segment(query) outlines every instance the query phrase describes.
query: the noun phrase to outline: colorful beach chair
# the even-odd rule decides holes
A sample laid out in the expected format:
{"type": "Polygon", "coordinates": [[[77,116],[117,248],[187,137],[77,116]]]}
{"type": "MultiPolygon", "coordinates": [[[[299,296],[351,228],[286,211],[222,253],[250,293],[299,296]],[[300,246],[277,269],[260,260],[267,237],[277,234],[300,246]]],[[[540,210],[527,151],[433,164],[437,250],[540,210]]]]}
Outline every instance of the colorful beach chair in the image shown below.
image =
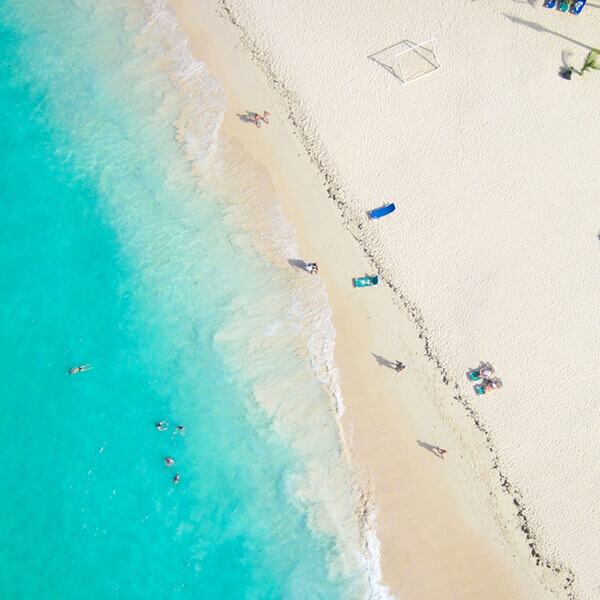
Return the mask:
{"type": "Polygon", "coordinates": [[[476,392],[478,395],[482,395],[494,390],[500,389],[503,385],[502,381],[498,379],[489,379],[491,380],[485,379],[483,383],[475,387],[476,392]]]}
{"type": "Polygon", "coordinates": [[[378,285],[378,276],[376,275],[374,276],[367,276],[359,278],[354,278],[354,284],[355,288],[360,288],[365,287],[374,286],[378,285]]]}
{"type": "Polygon", "coordinates": [[[556,0],[546,0],[546,2],[544,6],[551,9],[556,7],[556,0]]]}
{"type": "Polygon", "coordinates": [[[582,10],[586,3],[586,0],[577,0],[573,3],[572,8],[572,13],[578,15],[580,14],[582,10]]]}
{"type": "Polygon", "coordinates": [[[490,378],[495,372],[494,367],[490,363],[486,363],[486,364],[477,369],[473,370],[469,372],[469,377],[471,381],[478,381],[484,378],[490,378]]]}

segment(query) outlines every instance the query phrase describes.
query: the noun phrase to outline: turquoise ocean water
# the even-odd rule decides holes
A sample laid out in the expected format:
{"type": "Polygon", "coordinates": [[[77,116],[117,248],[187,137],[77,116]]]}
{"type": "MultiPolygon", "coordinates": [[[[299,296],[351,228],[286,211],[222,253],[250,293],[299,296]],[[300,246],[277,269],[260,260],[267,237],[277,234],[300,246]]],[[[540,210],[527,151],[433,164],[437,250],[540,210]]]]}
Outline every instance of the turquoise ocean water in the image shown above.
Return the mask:
{"type": "Polygon", "coordinates": [[[0,127],[3,150],[0,162],[0,325],[3,436],[0,451],[4,468],[0,481],[0,597],[6,600],[135,599],[323,599],[376,597],[368,585],[369,567],[361,557],[346,468],[340,458],[331,398],[305,339],[312,320],[290,288],[290,274],[262,257],[238,219],[245,214],[222,182],[244,176],[231,170],[235,160],[219,145],[217,127],[226,102],[216,80],[194,67],[202,116],[193,132],[184,133],[187,100],[172,71],[178,57],[165,58],[159,18],[149,23],[149,9],[132,3],[53,0],[0,0],[0,127]],[[94,369],[69,377],[68,368],[90,362],[94,369]],[[169,431],[159,433],[153,424],[168,419],[169,431]],[[173,435],[176,424],[186,425],[185,436],[173,435]],[[176,464],[169,470],[162,461],[172,456],[176,464]]]}

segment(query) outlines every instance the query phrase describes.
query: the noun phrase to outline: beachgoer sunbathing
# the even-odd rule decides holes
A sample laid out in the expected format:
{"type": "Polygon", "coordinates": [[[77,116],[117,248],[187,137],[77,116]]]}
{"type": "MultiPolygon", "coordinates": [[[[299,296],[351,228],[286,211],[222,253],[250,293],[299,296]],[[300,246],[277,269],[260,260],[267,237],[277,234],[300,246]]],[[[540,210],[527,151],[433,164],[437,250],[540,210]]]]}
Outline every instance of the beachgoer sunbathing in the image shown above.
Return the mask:
{"type": "Polygon", "coordinates": [[[79,366],[70,369],[68,373],[70,375],[89,370],[93,368],[91,364],[87,364],[79,366]]]}

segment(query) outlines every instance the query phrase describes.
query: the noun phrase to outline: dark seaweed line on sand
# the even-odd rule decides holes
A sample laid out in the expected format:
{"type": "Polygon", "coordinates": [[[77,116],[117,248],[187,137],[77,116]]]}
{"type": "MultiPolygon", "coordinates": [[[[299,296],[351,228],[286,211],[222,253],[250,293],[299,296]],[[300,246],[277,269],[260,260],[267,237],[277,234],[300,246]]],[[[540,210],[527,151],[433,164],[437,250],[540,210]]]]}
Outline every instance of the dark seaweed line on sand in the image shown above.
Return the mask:
{"type": "MultiPolygon", "coordinates": [[[[294,93],[288,89],[283,80],[275,71],[274,64],[267,53],[254,42],[236,16],[226,0],[219,0],[222,11],[222,16],[238,29],[242,43],[251,54],[254,61],[265,74],[272,89],[285,104],[296,135],[300,140],[312,163],[316,165],[323,179],[329,197],[341,214],[345,228],[359,244],[363,252],[381,279],[394,292],[394,302],[400,308],[406,310],[418,329],[428,359],[434,362],[446,385],[453,383],[446,369],[436,355],[430,342],[424,318],[415,304],[408,299],[403,291],[391,281],[379,259],[369,248],[369,241],[363,233],[364,222],[354,214],[344,199],[345,193],[339,184],[324,150],[318,147],[316,136],[311,135],[309,131],[310,123],[294,93]]],[[[571,569],[557,565],[544,558],[537,549],[537,540],[529,525],[520,491],[512,485],[502,471],[492,438],[468,400],[458,393],[453,399],[459,401],[479,431],[483,434],[492,457],[492,467],[497,471],[501,487],[512,499],[521,528],[537,566],[545,567],[557,575],[564,574],[564,588],[567,598],[574,599],[574,575],[571,569]]],[[[454,382],[455,389],[459,389],[458,383],[454,382]]]]}

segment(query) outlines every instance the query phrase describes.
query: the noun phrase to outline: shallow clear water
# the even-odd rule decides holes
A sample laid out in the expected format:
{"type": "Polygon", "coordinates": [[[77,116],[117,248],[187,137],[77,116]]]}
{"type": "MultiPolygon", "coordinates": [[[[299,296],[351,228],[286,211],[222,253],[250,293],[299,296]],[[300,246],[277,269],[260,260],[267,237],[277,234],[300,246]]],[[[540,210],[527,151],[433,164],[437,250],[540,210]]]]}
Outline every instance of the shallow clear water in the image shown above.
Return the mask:
{"type": "Polygon", "coordinates": [[[288,275],[262,259],[227,207],[227,194],[199,174],[212,151],[224,100],[216,82],[207,77],[203,89],[206,119],[195,142],[196,176],[192,175],[174,124],[183,111],[180,94],[162,61],[160,43],[146,28],[144,14],[116,1],[100,8],[88,1],[45,0],[0,2],[0,120],[4,150],[0,166],[0,365],[4,430],[0,454],[5,471],[0,479],[0,595],[6,599],[208,598],[325,599],[363,597],[365,580],[339,548],[345,543],[331,533],[343,527],[329,509],[346,501],[345,515],[352,513],[350,489],[338,486],[339,498],[325,498],[317,469],[344,477],[329,400],[310,371],[291,312],[288,275]],[[320,450],[301,454],[314,429],[305,409],[310,398],[311,414],[321,423],[320,450]],[[69,377],[68,368],[90,362],[94,369],[69,377]],[[170,430],[160,433],[153,424],[167,418],[170,430]],[[185,424],[185,436],[174,435],[175,424],[185,424]],[[168,455],[176,461],[170,470],[162,462],[168,455]]]}

